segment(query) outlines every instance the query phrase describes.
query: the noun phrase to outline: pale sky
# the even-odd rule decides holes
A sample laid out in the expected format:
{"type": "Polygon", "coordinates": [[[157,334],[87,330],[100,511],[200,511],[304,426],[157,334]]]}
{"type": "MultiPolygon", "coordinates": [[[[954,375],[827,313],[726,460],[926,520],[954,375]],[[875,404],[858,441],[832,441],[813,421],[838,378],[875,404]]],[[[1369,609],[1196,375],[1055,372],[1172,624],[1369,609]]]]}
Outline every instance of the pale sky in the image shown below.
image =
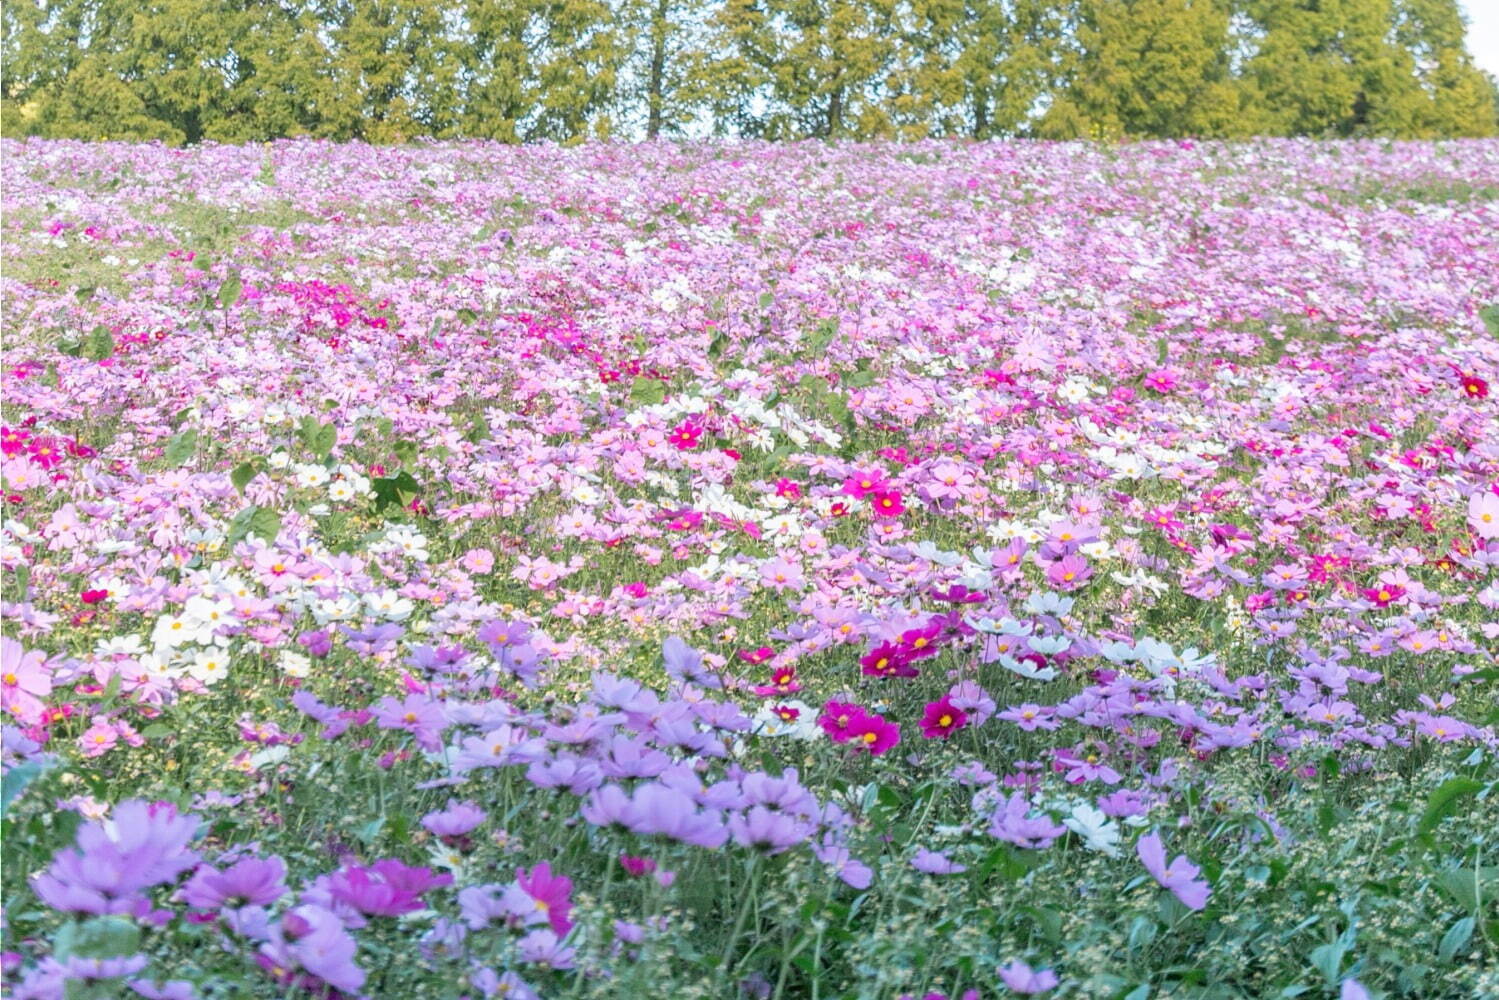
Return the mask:
{"type": "Polygon", "coordinates": [[[1499,0],[1461,0],[1470,23],[1468,30],[1468,46],[1473,59],[1479,67],[1499,77],[1499,0]]]}

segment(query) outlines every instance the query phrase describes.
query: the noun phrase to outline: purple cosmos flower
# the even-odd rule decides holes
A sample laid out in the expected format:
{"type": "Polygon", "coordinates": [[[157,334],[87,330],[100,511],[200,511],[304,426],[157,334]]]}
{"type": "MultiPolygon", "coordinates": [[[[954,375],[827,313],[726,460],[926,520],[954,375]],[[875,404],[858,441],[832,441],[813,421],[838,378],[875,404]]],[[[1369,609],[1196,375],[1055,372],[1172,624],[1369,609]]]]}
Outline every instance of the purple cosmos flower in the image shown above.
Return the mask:
{"type": "Polygon", "coordinates": [[[667,673],[674,680],[680,683],[692,683],[711,689],[721,689],[723,685],[718,675],[704,666],[701,654],[686,644],[684,640],[676,636],[669,636],[663,643],[662,653],[667,673]]]}
{"type": "Polygon", "coordinates": [[[198,862],[200,856],[186,848],[201,823],[197,815],[180,815],[171,803],[130,800],[117,805],[110,820],[86,823],[77,831],[77,848],[59,851],[46,871],[33,879],[33,887],[39,897],[54,909],[76,913],[117,914],[132,912],[145,901],[141,890],[171,881],[198,862]]]}
{"type": "Polygon", "coordinates": [[[404,700],[398,701],[390,696],[383,697],[375,708],[375,721],[381,728],[403,730],[411,733],[423,748],[433,752],[441,749],[441,732],[448,725],[442,704],[424,695],[410,694],[404,700]]]}
{"type": "Polygon", "coordinates": [[[544,966],[560,971],[572,968],[576,949],[564,946],[556,933],[547,929],[537,929],[522,937],[517,943],[517,948],[521,961],[544,966]]]}
{"type": "Polygon", "coordinates": [[[1024,961],[1014,960],[1009,965],[1000,967],[998,971],[1001,979],[1009,989],[1018,993],[1034,995],[1048,991],[1056,987],[1059,981],[1054,972],[1049,969],[1035,970],[1024,961]]]}
{"type": "Polygon", "coordinates": [[[755,805],[746,812],[730,814],[727,827],[736,843],[762,851],[767,854],[776,854],[807,840],[817,831],[815,825],[785,813],[772,811],[761,805],[755,805]]]}
{"type": "Polygon", "coordinates": [[[459,802],[450,798],[445,809],[427,813],[421,820],[421,825],[434,835],[443,838],[456,838],[467,834],[484,822],[487,813],[472,801],[459,802]]]}
{"type": "Polygon", "coordinates": [[[846,845],[833,841],[830,837],[826,837],[823,843],[814,849],[814,855],[823,863],[835,869],[840,879],[853,888],[861,891],[868,888],[872,881],[872,870],[861,861],[853,857],[846,845]]]}
{"type": "Polygon", "coordinates": [[[383,859],[369,866],[350,865],[328,876],[328,891],[333,901],[346,905],[363,914],[371,916],[395,916],[424,909],[425,905],[420,898],[427,890],[452,884],[451,873],[433,874],[429,868],[408,866],[396,859],[383,859]]]}
{"type": "Polygon", "coordinates": [[[1023,791],[1015,791],[1005,802],[1003,808],[994,814],[988,831],[992,836],[1023,848],[1038,849],[1047,847],[1066,832],[1066,828],[1053,822],[1043,814],[1035,818],[1028,817],[1030,803],[1023,791]]]}
{"type": "Polygon", "coordinates": [[[334,913],[317,905],[302,905],[290,911],[269,929],[269,940],[256,956],[259,964],[285,985],[314,989],[324,984],[347,993],[357,992],[364,983],[365,973],[354,962],[358,944],[334,913]],[[313,979],[295,974],[296,969],[305,970],[313,979]]]}
{"type": "Polygon", "coordinates": [[[1201,869],[1189,861],[1185,855],[1178,855],[1167,865],[1164,845],[1158,833],[1153,832],[1139,839],[1137,846],[1137,854],[1145,868],[1162,887],[1171,891],[1184,905],[1193,910],[1200,910],[1204,908],[1211,892],[1209,883],[1205,880],[1198,880],[1201,869]]]}
{"type": "Polygon", "coordinates": [[[945,853],[938,851],[932,851],[920,846],[911,860],[912,867],[925,873],[942,875],[957,874],[967,871],[966,866],[951,860],[945,853]]]}
{"type": "Polygon", "coordinates": [[[226,905],[268,905],[280,899],[288,889],[285,884],[286,866],[279,856],[264,859],[251,857],[240,860],[222,871],[207,865],[201,866],[183,886],[181,892],[183,899],[192,906],[208,909],[218,909],[226,905]]]}

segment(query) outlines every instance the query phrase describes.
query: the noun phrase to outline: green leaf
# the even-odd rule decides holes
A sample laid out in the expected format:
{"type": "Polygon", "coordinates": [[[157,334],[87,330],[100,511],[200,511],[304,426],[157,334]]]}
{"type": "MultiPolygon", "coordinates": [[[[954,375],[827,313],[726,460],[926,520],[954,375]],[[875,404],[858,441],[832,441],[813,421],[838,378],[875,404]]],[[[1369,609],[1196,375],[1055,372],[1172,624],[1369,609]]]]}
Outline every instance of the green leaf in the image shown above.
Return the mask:
{"type": "Polygon", "coordinates": [[[53,956],[62,961],[73,956],[96,959],[123,957],[133,955],[139,950],[141,933],[134,921],[118,916],[99,916],[80,923],[74,922],[63,926],[53,938],[53,956]]]}
{"type": "Polygon", "coordinates": [[[275,541],[280,529],[280,517],[274,510],[257,506],[252,506],[244,509],[231,521],[227,533],[227,543],[231,547],[252,534],[269,542],[275,541]]]}
{"type": "Polygon", "coordinates": [[[1169,340],[1164,336],[1158,339],[1158,356],[1157,360],[1158,366],[1164,366],[1167,362],[1169,355],[1169,340]]]}
{"type": "Polygon", "coordinates": [[[420,485],[409,473],[402,471],[393,476],[372,479],[372,484],[377,510],[393,505],[405,507],[420,495],[420,485]]]}
{"type": "Polygon", "coordinates": [[[464,307],[457,310],[456,315],[460,321],[469,325],[473,325],[477,323],[478,319],[477,313],[472,309],[464,307]]]}
{"type": "Polygon", "coordinates": [[[20,600],[24,602],[29,599],[30,566],[18,564],[12,572],[12,578],[14,582],[10,590],[19,596],[20,600]]]}
{"type": "Polygon", "coordinates": [[[1472,936],[1475,926],[1475,919],[1471,916],[1465,916],[1454,923],[1452,927],[1443,935],[1438,948],[1438,955],[1442,962],[1450,962],[1457,953],[1467,945],[1472,936]]]}
{"type": "Polygon", "coordinates": [[[303,444],[319,459],[329,455],[337,440],[336,426],[331,422],[324,424],[309,416],[304,418],[298,432],[303,444]]]}
{"type": "Polygon", "coordinates": [[[774,302],[774,292],[766,291],[759,296],[759,305],[762,310],[768,310],[774,302]]]}
{"type": "Polygon", "coordinates": [[[112,675],[99,696],[101,700],[97,710],[101,711],[109,707],[117,698],[121,690],[124,677],[122,672],[117,671],[112,675]]]}
{"type": "Polygon", "coordinates": [[[666,386],[661,380],[638,375],[632,382],[630,392],[630,399],[633,404],[640,405],[657,405],[665,401],[666,395],[666,386]]]}
{"type": "Polygon", "coordinates": [[[1448,780],[1439,786],[1428,799],[1427,806],[1417,827],[1417,836],[1425,837],[1435,830],[1442,820],[1453,812],[1458,800],[1475,795],[1486,787],[1484,783],[1475,779],[1464,777],[1457,777],[1448,780]]]}
{"type": "Polygon", "coordinates": [[[269,508],[257,507],[251,517],[249,523],[249,534],[262,538],[269,542],[274,543],[280,531],[281,521],[278,513],[269,508]]]}
{"type": "Polygon", "coordinates": [[[484,417],[477,417],[473,420],[469,432],[464,438],[471,443],[477,444],[483,441],[493,439],[493,432],[484,417]]]}
{"type": "Polygon", "coordinates": [[[13,767],[0,778],[0,819],[3,819],[11,803],[23,793],[25,789],[44,773],[46,769],[43,764],[36,761],[27,761],[13,767]]]}
{"type": "Polygon", "coordinates": [[[1309,962],[1322,974],[1327,983],[1334,984],[1339,980],[1346,947],[1340,936],[1339,940],[1318,946],[1311,951],[1308,957],[1309,962]]]}
{"type": "Polygon", "coordinates": [[[839,329],[839,321],[835,318],[829,318],[820,323],[816,330],[807,339],[807,348],[811,351],[819,353],[824,352],[832,342],[839,329]]]}
{"type": "Polygon", "coordinates": [[[179,433],[170,439],[165,450],[165,459],[168,464],[173,467],[181,466],[195,455],[197,446],[197,432],[191,428],[179,433]]]}
{"type": "Polygon", "coordinates": [[[238,275],[231,275],[219,286],[216,296],[218,303],[222,308],[227,309],[238,301],[243,289],[242,282],[238,275]]]}
{"type": "Polygon", "coordinates": [[[252,461],[247,461],[236,467],[231,473],[230,477],[232,483],[238,492],[243,495],[248,484],[256,478],[260,471],[256,463],[252,461]]]}
{"type": "Polygon", "coordinates": [[[1499,337],[1499,303],[1495,303],[1479,309],[1479,315],[1491,335],[1499,337]]]}
{"type": "Polygon", "coordinates": [[[115,343],[113,335],[109,329],[102,325],[97,325],[90,333],[81,348],[81,355],[89,360],[100,361],[110,357],[114,352],[115,343]]]}
{"type": "Polygon", "coordinates": [[[392,451],[401,462],[406,465],[415,464],[418,454],[418,446],[413,439],[406,438],[396,441],[392,446],[392,451]]]}

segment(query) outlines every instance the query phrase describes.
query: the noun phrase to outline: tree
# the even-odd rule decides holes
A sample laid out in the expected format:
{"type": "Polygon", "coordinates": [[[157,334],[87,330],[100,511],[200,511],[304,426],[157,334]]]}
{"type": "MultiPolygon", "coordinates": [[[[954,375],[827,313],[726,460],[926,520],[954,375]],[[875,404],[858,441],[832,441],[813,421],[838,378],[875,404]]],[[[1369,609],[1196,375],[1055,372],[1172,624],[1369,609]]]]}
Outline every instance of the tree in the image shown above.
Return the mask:
{"type": "Polygon", "coordinates": [[[1455,0],[1245,0],[1243,14],[1254,27],[1255,54],[1244,67],[1244,78],[1263,98],[1269,130],[1275,133],[1332,136],[1403,135],[1494,135],[1495,121],[1485,98],[1488,80],[1473,67],[1463,47],[1463,25],[1455,0]]]}
{"type": "Polygon", "coordinates": [[[706,92],[695,78],[695,65],[701,62],[705,40],[707,4],[704,0],[620,0],[615,10],[621,45],[626,55],[622,69],[618,102],[625,117],[641,126],[647,139],[679,133],[703,110],[706,92]]]}
{"type": "Polygon", "coordinates": [[[1113,136],[1223,135],[1232,130],[1239,111],[1239,94],[1229,79],[1229,9],[1225,0],[1079,0],[1076,10],[1067,84],[1038,126],[1042,135],[1071,138],[1080,133],[1113,136]]]}

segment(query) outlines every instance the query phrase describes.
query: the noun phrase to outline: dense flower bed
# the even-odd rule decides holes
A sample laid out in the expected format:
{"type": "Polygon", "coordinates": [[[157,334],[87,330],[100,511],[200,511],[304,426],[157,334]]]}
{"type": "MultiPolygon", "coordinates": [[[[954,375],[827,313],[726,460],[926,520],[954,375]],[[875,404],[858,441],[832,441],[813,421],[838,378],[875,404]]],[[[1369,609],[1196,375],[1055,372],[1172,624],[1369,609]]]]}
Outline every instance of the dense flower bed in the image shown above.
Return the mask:
{"type": "Polygon", "coordinates": [[[308,143],[198,148],[4,143],[3,568],[4,964],[10,997],[1002,997],[1466,997],[1499,992],[1495,665],[1499,636],[1499,202],[1499,143],[794,146],[372,147],[308,143]]]}

